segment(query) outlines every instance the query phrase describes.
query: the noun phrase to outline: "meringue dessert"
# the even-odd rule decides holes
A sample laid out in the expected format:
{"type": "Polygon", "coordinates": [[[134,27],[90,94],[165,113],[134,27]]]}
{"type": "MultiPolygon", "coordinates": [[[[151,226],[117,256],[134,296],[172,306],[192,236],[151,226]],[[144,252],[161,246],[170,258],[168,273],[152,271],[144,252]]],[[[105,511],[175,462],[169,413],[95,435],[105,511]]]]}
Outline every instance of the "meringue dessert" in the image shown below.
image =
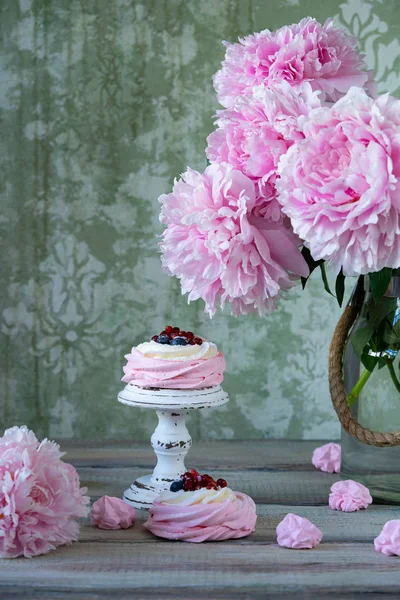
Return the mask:
{"type": "Polygon", "coordinates": [[[276,529],[277,537],[277,543],[282,547],[294,549],[308,549],[315,548],[321,541],[323,536],[321,530],[317,527],[309,520],[293,513],[288,513],[282,521],[278,525],[276,529]]]}
{"type": "Polygon", "coordinates": [[[243,493],[231,491],[224,479],[215,480],[209,475],[201,475],[193,469],[182,475],[180,480],[173,482],[169,491],[162,492],[155,501],[150,511],[149,517],[144,526],[156,536],[172,540],[181,540],[189,542],[219,541],[244,537],[249,535],[254,531],[257,518],[255,503],[250,497],[243,493]]]}
{"type": "Polygon", "coordinates": [[[183,331],[178,327],[167,326],[163,332],[152,337],[151,341],[142,343],[132,349],[130,354],[126,355],[127,363],[123,368],[124,374],[122,381],[146,388],[186,389],[191,390],[215,386],[221,383],[226,365],[224,357],[215,344],[190,332],[183,331]]]}

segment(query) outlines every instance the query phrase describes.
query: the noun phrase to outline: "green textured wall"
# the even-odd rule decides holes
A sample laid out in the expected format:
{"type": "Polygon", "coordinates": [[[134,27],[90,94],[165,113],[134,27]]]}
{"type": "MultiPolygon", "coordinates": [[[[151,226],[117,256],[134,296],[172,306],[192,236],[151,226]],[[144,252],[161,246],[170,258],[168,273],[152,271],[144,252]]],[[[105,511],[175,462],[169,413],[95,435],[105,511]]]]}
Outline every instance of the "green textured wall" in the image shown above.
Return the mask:
{"type": "Polygon", "coordinates": [[[339,310],[316,281],[305,294],[297,290],[279,311],[264,321],[253,315],[236,320],[221,312],[210,322],[201,302],[188,306],[180,295],[179,284],[161,273],[156,234],[160,233],[157,198],[188,165],[203,170],[205,139],[212,128],[212,116],[217,107],[210,79],[223,57],[222,39],[230,40],[267,27],[272,29],[310,15],[322,20],[333,15],[356,36],[378,78],[380,90],[397,93],[400,83],[399,0],[347,1],[291,0],[1,0],[0,95],[1,123],[1,276],[0,299],[1,333],[0,427],[26,423],[42,435],[58,437],[130,437],[148,439],[156,416],[145,411],[132,411],[116,403],[124,353],[170,321],[214,339],[226,354],[228,369],[225,386],[232,400],[224,409],[192,417],[191,430],[194,437],[252,437],[335,438],[340,431],[328,399],[326,366],[328,345],[339,310]]]}

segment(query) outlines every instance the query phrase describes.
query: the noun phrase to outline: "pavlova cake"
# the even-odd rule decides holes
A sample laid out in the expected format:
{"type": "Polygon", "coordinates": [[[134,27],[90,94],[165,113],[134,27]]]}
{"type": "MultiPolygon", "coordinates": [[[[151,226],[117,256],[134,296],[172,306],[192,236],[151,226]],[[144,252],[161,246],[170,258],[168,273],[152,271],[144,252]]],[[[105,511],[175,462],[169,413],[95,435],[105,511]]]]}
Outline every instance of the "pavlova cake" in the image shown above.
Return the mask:
{"type": "Polygon", "coordinates": [[[144,388],[188,389],[189,390],[215,386],[221,383],[226,365],[223,354],[217,348],[215,344],[195,335],[191,332],[182,330],[178,327],[167,326],[159,335],[154,335],[150,341],[142,343],[132,349],[130,354],[126,355],[127,363],[123,368],[124,374],[122,381],[144,388]]]}
{"type": "Polygon", "coordinates": [[[200,475],[196,470],[192,469],[182,475],[180,479],[172,483],[169,491],[162,492],[151,507],[149,517],[144,526],[156,536],[173,540],[181,540],[191,542],[217,541],[245,537],[254,531],[257,518],[255,502],[245,494],[231,490],[224,479],[215,480],[208,474],[200,475]]]}

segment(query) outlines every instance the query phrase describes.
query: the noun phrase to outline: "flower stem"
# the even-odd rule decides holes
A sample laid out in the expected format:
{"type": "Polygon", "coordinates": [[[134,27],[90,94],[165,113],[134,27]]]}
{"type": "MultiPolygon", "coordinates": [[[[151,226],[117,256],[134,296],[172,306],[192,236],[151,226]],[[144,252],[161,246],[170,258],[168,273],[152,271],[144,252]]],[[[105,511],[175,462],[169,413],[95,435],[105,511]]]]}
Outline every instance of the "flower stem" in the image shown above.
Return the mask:
{"type": "Polygon", "coordinates": [[[360,378],[355,385],[351,391],[348,395],[347,399],[349,407],[353,407],[352,406],[358,397],[361,391],[367,382],[372,373],[366,369],[365,369],[360,378]]]}
{"type": "Polygon", "coordinates": [[[398,392],[400,393],[400,383],[395,373],[395,371],[393,365],[393,361],[388,359],[387,360],[387,365],[393,382],[398,392]]]}

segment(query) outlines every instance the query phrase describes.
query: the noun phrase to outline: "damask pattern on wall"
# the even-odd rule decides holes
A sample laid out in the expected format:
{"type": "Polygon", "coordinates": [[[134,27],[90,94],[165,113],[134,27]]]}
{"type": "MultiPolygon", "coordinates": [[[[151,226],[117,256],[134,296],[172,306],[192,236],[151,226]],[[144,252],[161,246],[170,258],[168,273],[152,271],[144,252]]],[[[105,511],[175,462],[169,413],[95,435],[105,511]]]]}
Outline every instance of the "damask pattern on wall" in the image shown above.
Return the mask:
{"type": "MultiPolygon", "coordinates": [[[[116,403],[125,352],[170,322],[212,338],[225,353],[229,370],[224,383],[232,401],[221,409],[192,417],[191,432],[196,437],[262,437],[331,438],[339,435],[339,427],[330,403],[327,384],[327,351],[339,310],[316,279],[304,293],[297,288],[277,312],[263,320],[254,315],[235,319],[225,311],[208,320],[202,301],[188,306],[177,281],[163,275],[158,250],[158,195],[170,190],[173,179],[190,165],[203,171],[205,142],[217,107],[211,79],[224,55],[221,39],[233,40],[251,32],[298,21],[312,10],[307,0],[213,0],[198,3],[193,0],[117,0],[101,3],[90,0],[15,0],[1,0],[2,45],[0,49],[1,175],[2,210],[0,216],[1,270],[0,427],[26,423],[40,436],[147,439],[154,426],[154,415],[133,413],[116,403]]],[[[311,15],[321,21],[331,15],[356,37],[378,82],[380,92],[400,93],[400,14],[397,0],[332,0],[322,3],[315,1],[311,15]]]]}

